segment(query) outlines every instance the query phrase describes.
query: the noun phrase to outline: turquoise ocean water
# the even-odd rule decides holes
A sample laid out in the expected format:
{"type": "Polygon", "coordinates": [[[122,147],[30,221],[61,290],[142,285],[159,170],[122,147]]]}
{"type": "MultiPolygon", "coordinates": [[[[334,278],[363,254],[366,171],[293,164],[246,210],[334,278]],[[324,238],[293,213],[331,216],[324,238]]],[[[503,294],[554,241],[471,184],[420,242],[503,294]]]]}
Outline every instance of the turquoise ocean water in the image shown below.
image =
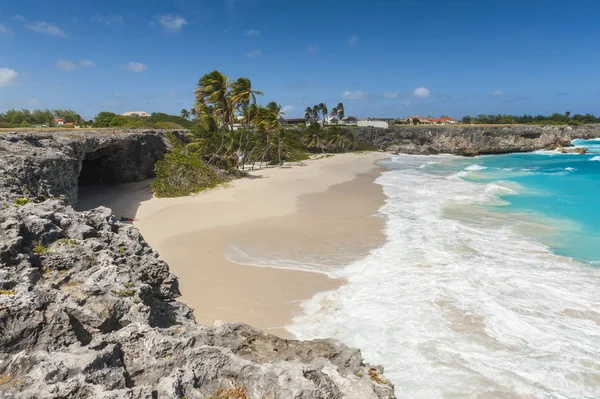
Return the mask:
{"type": "Polygon", "coordinates": [[[318,294],[303,305],[303,312],[288,329],[301,339],[333,337],[360,349],[368,362],[383,365],[400,398],[547,398],[582,399],[600,398],[600,141],[575,141],[575,145],[590,148],[590,155],[561,154],[556,151],[474,157],[395,155],[380,163],[388,170],[377,179],[388,199],[378,214],[385,219],[387,242],[364,258],[328,274],[345,279],[346,284],[333,291],[318,294]]]}
{"type": "Polygon", "coordinates": [[[540,234],[538,238],[553,249],[557,254],[588,262],[600,262],[600,140],[577,140],[572,143],[576,146],[588,148],[589,153],[585,155],[573,154],[562,154],[555,151],[541,151],[533,153],[486,156],[479,157],[474,160],[460,160],[440,167],[463,170],[464,165],[470,165],[464,173],[463,179],[479,183],[512,182],[518,185],[514,192],[499,195],[506,203],[489,206],[489,210],[527,214],[543,223],[547,223],[556,230],[548,234],[540,234]]]}

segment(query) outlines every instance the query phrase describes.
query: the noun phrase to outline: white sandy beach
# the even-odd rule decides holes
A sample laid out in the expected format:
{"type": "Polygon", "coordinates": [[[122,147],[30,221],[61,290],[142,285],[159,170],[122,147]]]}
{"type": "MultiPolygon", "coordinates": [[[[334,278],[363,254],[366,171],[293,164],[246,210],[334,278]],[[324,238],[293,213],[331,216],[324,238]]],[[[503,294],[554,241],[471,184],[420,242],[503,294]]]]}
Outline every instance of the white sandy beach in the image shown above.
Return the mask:
{"type": "Polygon", "coordinates": [[[157,250],[179,280],[184,302],[193,308],[197,320],[208,325],[215,320],[228,320],[245,322],[280,335],[288,335],[283,328],[299,310],[299,303],[318,292],[333,289],[343,282],[330,279],[326,274],[328,268],[347,263],[365,255],[383,242],[383,219],[374,216],[384,199],[381,187],[373,182],[382,170],[373,163],[384,154],[366,153],[362,154],[346,154],[280,167],[273,167],[251,172],[250,177],[233,181],[226,186],[188,197],[168,199],[152,198],[147,181],[108,189],[82,197],[80,208],[102,205],[111,206],[116,216],[135,216],[137,226],[149,244],[157,250]],[[249,266],[243,263],[288,267],[301,270],[249,266]]]}

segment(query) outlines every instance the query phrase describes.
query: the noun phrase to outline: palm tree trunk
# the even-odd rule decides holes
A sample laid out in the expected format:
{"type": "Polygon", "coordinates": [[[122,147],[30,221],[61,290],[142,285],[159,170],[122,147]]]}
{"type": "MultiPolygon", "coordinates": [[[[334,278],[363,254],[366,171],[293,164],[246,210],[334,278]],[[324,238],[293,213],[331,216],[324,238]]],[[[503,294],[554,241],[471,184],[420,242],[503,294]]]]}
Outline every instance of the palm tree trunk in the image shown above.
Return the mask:
{"type": "Polygon", "coordinates": [[[280,167],[282,165],[281,158],[281,131],[279,131],[278,136],[278,151],[279,163],[280,167]]]}

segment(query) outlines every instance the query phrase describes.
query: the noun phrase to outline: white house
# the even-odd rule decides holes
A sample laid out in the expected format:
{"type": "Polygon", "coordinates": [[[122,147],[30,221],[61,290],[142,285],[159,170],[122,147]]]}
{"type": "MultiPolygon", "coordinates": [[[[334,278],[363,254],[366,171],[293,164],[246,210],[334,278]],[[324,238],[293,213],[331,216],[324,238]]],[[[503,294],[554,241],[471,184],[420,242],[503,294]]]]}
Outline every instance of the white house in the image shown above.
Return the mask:
{"type": "Polygon", "coordinates": [[[142,118],[151,117],[151,114],[148,113],[143,111],[129,111],[131,112],[126,112],[120,115],[123,115],[121,116],[134,117],[138,117],[142,118]]]}
{"type": "Polygon", "coordinates": [[[366,119],[358,121],[356,126],[363,127],[368,127],[385,128],[389,128],[389,124],[388,121],[382,119],[370,118],[366,118],[366,119]]]}
{"type": "Polygon", "coordinates": [[[345,125],[353,125],[355,126],[359,120],[358,118],[350,116],[346,117],[344,117],[340,122],[340,124],[345,125]]]}

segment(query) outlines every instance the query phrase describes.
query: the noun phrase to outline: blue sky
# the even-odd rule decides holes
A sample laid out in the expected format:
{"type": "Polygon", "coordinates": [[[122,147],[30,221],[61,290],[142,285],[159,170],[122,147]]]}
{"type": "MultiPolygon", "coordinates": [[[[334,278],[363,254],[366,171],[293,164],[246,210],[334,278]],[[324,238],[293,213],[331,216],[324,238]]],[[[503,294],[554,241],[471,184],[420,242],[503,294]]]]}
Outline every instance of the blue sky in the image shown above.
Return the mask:
{"type": "Polygon", "coordinates": [[[330,108],[343,101],[348,115],[380,117],[448,114],[455,117],[483,113],[532,113],[571,112],[600,114],[600,3],[596,0],[553,1],[523,0],[369,0],[286,1],[258,0],[163,0],[129,1],[3,0],[0,4],[0,112],[8,108],[73,108],[88,118],[103,110],[121,113],[132,110],[175,113],[192,105],[194,88],[200,76],[216,68],[232,78],[245,76],[251,79],[255,88],[266,92],[259,102],[276,101],[284,106],[288,116],[302,116],[305,106],[325,101],[330,108]]]}

